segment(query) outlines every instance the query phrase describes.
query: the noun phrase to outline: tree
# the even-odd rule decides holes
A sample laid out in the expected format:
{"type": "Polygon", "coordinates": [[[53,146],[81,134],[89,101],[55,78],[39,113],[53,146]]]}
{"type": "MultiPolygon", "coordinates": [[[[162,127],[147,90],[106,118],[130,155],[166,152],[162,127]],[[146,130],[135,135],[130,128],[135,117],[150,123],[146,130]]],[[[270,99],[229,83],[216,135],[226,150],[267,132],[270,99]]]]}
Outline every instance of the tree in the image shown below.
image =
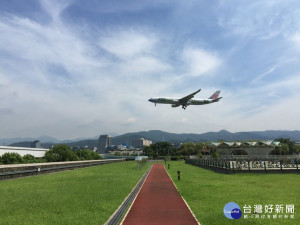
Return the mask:
{"type": "Polygon", "coordinates": [[[35,157],[34,156],[30,154],[27,154],[23,156],[23,159],[24,163],[34,163],[35,161],[35,157]]]}
{"type": "Polygon", "coordinates": [[[299,146],[295,144],[294,149],[294,153],[295,153],[299,154],[300,150],[300,146],[299,146]]]}
{"type": "Polygon", "coordinates": [[[149,157],[153,157],[153,149],[149,146],[144,146],[143,149],[143,154],[149,157]]]}
{"type": "Polygon", "coordinates": [[[91,152],[92,159],[95,160],[99,160],[103,158],[96,152],[91,152]]]}
{"type": "Polygon", "coordinates": [[[246,151],[242,149],[236,149],[232,151],[232,154],[235,155],[248,155],[246,151]]]}
{"type": "Polygon", "coordinates": [[[15,164],[22,163],[23,161],[22,156],[17,153],[4,153],[2,156],[2,160],[4,164],[15,164]]]}
{"type": "Polygon", "coordinates": [[[153,152],[153,156],[155,157],[160,156],[169,156],[167,155],[173,156],[177,155],[176,149],[174,147],[171,143],[167,142],[158,142],[154,144],[151,144],[150,146],[153,152]]]}
{"type": "Polygon", "coordinates": [[[96,160],[101,159],[101,156],[99,154],[88,149],[82,149],[75,151],[75,152],[77,156],[80,160],[96,160]]]}
{"type": "Polygon", "coordinates": [[[213,151],[211,154],[211,157],[215,159],[218,159],[219,157],[219,153],[217,151],[213,151]]]}
{"type": "Polygon", "coordinates": [[[143,154],[148,156],[149,157],[157,158],[159,156],[174,156],[178,155],[177,152],[177,150],[171,143],[167,142],[159,142],[152,144],[149,146],[144,146],[143,149],[143,154]]]}
{"type": "Polygon", "coordinates": [[[47,151],[45,155],[45,159],[49,162],[67,161],[74,161],[79,160],[78,156],[74,153],[68,145],[62,144],[58,144],[60,145],[55,145],[51,150],[47,151]]]}
{"type": "Polygon", "coordinates": [[[281,145],[280,148],[281,155],[285,155],[289,154],[289,145],[284,143],[279,144],[281,145]]]}
{"type": "Polygon", "coordinates": [[[200,151],[197,155],[198,157],[202,159],[203,157],[203,155],[200,151]]]}
{"type": "MultiPolygon", "coordinates": [[[[288,145],[288,152],[286,153],[286,151],[285,152],[285,154],[291,154],[298,153],[299,153],[300,147],[296,145],[297,144],[293,141],[292,141],[288,138],[279,138],[274,140],[277,141],[281,143],[281,147],[284,144],[288,145]]],[[[287,149],[286,148],[285,146],[283,150],[285,150],[287,149]]]]}
{"type": "Polygon", "coordinates": [[[180,146],[179,150],[179,154],[181,155],[185,155],[185,156],[189,155],[193,155],[197,154],[197,149],[195,143],[189,142],[191,143],[184,143],[180,146]]]}
{"type": "Polygon", "coordinates": [[[283,143],[281,143],[280,146],[276,146],[275,149],[270,152],[270,155],[284,155],[289,154],[289,146],[287,144],[283,143]]]}
{"type": "Polygon", "coordinates": [[[80,160],[92,160],[93,158],[91,154],[91,151],[87,149],[81,149],[74,152],[76,153],[76,154],[80,160]]]}
{"type": "Polygon", "coordinates": [[[274,151],[273,149],[270,153],[270,155],[280,155],[281,153],[281,148],[278,146],[277,145],[274,149],[274,151]]]}
{"type": "Polygon", "coordinates": [[[195,150],[197,155],[200,154],[202,155],[203,148],[204,150],[206,147],[204,143],[199,142],[195,144],[195,150]]]}

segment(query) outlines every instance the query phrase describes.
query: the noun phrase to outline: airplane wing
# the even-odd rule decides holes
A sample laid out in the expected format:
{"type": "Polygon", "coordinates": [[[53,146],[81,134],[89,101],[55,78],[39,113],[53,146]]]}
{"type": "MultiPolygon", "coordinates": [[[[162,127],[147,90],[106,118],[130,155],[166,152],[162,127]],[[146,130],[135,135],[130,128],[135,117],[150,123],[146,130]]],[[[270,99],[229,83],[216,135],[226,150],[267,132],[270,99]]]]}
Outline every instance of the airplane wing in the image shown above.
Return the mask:
{"type": "Polygon", "coordinates": [[[181,104],[185,104],[191,99],[198,93],[202,90],[200,88],[199,90],[195,92],[180,99],[177,101],[181,104]]]}

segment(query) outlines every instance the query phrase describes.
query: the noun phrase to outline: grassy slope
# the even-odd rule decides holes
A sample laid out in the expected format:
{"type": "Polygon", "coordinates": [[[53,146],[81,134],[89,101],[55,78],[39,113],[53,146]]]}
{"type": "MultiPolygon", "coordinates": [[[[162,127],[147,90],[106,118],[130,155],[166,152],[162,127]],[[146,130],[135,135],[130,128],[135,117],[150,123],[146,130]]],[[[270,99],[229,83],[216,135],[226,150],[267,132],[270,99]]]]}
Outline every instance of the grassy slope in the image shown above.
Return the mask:
{"type": "MultiPolygon", "coordinates": [[[[289,174],[240,174],[228,175],[217,173],[197,167],[185,164],[184,162],[169,162],[171,167],[169,170],[166,168],[176,185],[179,191],[188,203],[201,225],[226,224],[300,224],[300,179],[299,175],[289,174]],[[290,204],[295,204],[295,219],[246,219],[230,220],[225,217],[223,213],[224,205],[229,202],[237,202],[243,211],[243,205],[249,205],[253,208],[255,204],[262,204],[264,213],[264,206],[267,204],[273,204],[275,209],[276,204],[290,204]],[[181,170],[181,180],[177,181],[177,170],[181,170]]],[[[284,213],[285,216],[285,208],[284,213]]]]}
{"type": "Polygon", "coordinates": [[[130,192],[148,168],[149,164],[145,166],[139,171],[135,162],[122,162],[94,167],[38,176],[29,177],[4,181],[0,181],[0,209],[1,215],[0,220],[0,224],[27,225],[58,224],[71,225],[80,224],[103,224],[116,209],[130,192]]]}

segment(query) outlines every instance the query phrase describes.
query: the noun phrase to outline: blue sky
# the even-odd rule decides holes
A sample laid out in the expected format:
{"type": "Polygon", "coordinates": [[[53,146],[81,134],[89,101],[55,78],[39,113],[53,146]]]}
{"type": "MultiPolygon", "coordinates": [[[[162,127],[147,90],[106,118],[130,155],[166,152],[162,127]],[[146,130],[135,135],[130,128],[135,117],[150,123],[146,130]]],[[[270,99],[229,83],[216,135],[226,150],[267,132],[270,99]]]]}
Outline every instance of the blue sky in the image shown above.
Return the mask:
{"type": "Polygon", "coordinates": [[[61,139],[83,137],[91,137],[108,132],[122,133],[156,129],[177,133],[200,133],[225,129],[232,132],[262,130],[299,130],[300,124],[300,92],[300,2],[295,0],[241,1],[216,0],[212,1],[197,0],[183,1],[152,0],[146,1],[98,1],[94,0],[78,1],[36,1],[0,0],[0,137],[37,137],[41,135],[48,135],[61,139]],[[207,98],[216,90],[221,90],[222,100],[218,103],[202,106],[191,106],[184,110],[166,105],[155,106],[147,101],[151,97],[163,96],[174,97],[182,97],[199,89],[202,89],[196,98],[207,98]]]}

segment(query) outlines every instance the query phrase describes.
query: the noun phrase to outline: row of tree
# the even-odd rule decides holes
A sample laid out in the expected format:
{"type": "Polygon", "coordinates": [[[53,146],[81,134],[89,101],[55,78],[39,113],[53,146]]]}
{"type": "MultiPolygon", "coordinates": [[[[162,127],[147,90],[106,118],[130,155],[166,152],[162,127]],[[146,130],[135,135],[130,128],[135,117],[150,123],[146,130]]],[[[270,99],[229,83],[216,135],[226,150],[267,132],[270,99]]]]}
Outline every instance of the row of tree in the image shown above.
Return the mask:
{"type": "MultiPolygon", "coordinates": [[[[89,160],[94,160],[101,159],[101,156],[99,154],[88,149],[81,149],[74,151],[67,145],[64,144],[54,145],[54,147],[48,151],[47,151],[44,158],[36,158],[31,155],[26,155],[22,157],[16,153],[6,153],[0,157],[0,163],[6,164],[23,163],[50,162],[66,161],[89,160]]],[[[199,155],[201,158],[203,154],[208,154],[217,159],[219,155],[215,148],[208,143],[185,143],[181,144],[179,148],[174,147],[171,143],[167,142],[158,142],[143,148],[143,154],[151,158],[157,158],[161,156],[164,157],[168,156],[172,157],[177,156],[199,155]]],[[[281,138],[274,140],[282,143],[274,149],[270,154],[277,155],[281,155],[296,154],[300,152],[300,147],[295,142],[288,139],[281,138]]],[[[244,154],[244,151],[237,152],[234,154],[244,154]]]]}
{"type": "Polygon", "coordinates": [[[96,152],[94,152],[88,149],[82,149],[74,151],[67,145],[63,144],[58,144],[60,145],[55,145],[53,148],[46,152],[45,157],[41,158],[36,158],[32,155],[28,154],[23,156],[23,157],[17,153],[6,153],[1,156],[0,157],[0,164],[9,164],[30,163],[52,162],[70,161],[89,160],[97,160],[101,159],[101,156],[96,152]]]}
{"type": "MultiPolygon", "coordinates": [[[[174,147],[171,143],[167,142],[158,142],[144,147],[143,150],[144,155],[153,158],[157,158],[160,156],[180,156],[197,155],[201,157],[204,154],[208,154],[217,159],[219,156],[218,152],[216,151],[216,147],[210,145],[210,143],[185,143],[181,144],[179,148],[174,147]]],[[[296,145],[296,142],[292,141],[289,139],[280,138],[275,140],[280,142],[280,145],[275,147],[275,149],[270,153],[273,155],[287,155],[298,154],[300,151],[300,146],[296,145]]],[[[244,150],[237,150],[233,153],[239,155],[247,154],[244,150]]]]}
{"type": "Polygon", "coordinates": [[[28,154],[23,156],[23,158],[20,154],[16,153],[5,153],[1,156],[0,157],[0,164],[11,164],[28,163],[37,163],[46,162],[46,160],[41,158],[36,158],[32,155],[28,154]]]}
{"type": "Polygon", "coordinates": [[[292,141],[288,138],[279,138],[274,140],[280,142],[280,146],[276,146],[274,150],[270,153],[273,155],[287,155],[298,154],[300,151],[300,146],[297,145],[295,141],[292,141]]]}
{"type": "Polygon", "coordinates": [[[152,144],[149,146],[145,146],[143,149],[143,154],[147,156],[153,158],[157,158],[160,156],[180,156],[197,155],[201,156],[206,153],[209,154],[213,156],[217,156],[217,153],[215,149],[210,146],[206,143],[185,143],[181,144],[179,148],[174,147],[171,143],[167,142],[159,142],[152,144]]]}
{"type": "Polygon", "coordinates": [[[63,144],[58,144],[60,145],[55,145],[53,148],[46,152],[45,157],[46,161],[49,162],[69,161],[88,160],[96,160],[101,159],[101,156],[96,152],[94,152],[88,149],[81,149],[74,151],[67,145],[63,144]]]}

